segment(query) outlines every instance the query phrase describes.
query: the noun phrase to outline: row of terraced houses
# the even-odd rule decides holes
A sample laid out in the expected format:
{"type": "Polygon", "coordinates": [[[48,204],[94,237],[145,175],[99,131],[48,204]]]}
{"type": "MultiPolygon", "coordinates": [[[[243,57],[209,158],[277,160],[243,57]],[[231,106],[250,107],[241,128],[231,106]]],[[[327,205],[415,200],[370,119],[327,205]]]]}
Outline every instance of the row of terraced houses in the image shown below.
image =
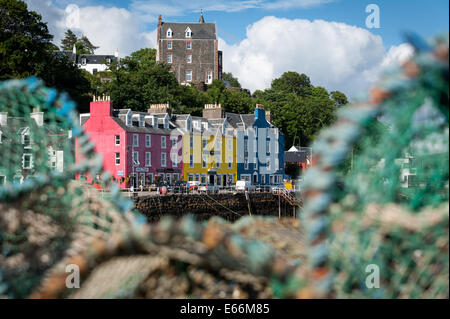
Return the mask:
{"type": "MultiPolygon", "coordinates": [[[[96,151],[104,156],[104,169],[109,171],[122,188],[147,186],[163,180],[170,182],[178,180],[213,184],[220,187],[229,186],[240,180],[248,180],[255,184],[274,184],[282,182],[284,175],[284,136],[270,121],[270,112],[266,112],[261,104],[256,106],[253,114],[237,114],[225,112],[219,103],[205,105],[202,118],[188,114],[173,114],[168,104],[151,105],[147,112],[136,112],[130,109],[115,109],[109,97],[91,101],[90,113],[80,114],[80,122],[96,146],[96,151]]],[[[80,178],[95,183],[96,176],[81,176],[80,178]]],[[[77,161],[81,160],[76,142],[75,151],[77,161]]]]}

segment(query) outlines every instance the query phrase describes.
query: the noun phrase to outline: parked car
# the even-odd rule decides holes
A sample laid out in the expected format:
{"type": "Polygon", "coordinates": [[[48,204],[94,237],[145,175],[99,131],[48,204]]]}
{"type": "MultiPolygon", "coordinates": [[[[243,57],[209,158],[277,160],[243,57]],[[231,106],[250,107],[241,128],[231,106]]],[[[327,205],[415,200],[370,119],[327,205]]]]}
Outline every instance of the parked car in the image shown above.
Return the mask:
{"type": "Polygon", "coordinates": [[[215,186],[212,184],[200,184],[198,188],[199,193],[200,192],[211,193],[217,194],[219,191],[219,189],[215,186]]]}
{"type": "Polygon", "coordinates": [[[198,188],[200,184],[200,182],[198,181],[189,181],[188,183],[187,181],[187,186],[189,191],[199,190],[198,189],[198,188]]]}
{"type": "Polygon", "coordinates": [[[236,190],[239,191],[252,191],[256,190],[256,189],[255,185],[252,185],[250,181],[242,180],[238,180],[236,183],[236,190]]]}

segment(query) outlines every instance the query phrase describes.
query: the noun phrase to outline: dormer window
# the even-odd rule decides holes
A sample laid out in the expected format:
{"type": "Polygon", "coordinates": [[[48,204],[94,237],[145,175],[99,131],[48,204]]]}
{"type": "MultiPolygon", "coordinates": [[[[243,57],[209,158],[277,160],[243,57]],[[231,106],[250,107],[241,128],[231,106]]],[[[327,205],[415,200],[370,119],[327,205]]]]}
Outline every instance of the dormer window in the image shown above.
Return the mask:
{"type": "Polygon", "coordinates": [[[190,28],[188,27],[185,31],[185,37],[187,38],[191,38],[192,33],[190,28]]]}
{"type": "Polygon", "coordinates": [[[133,113],[129,112],[126,117],[126,125],[128,126],[132,126],[132,114],[133,113]]]}
{"type": "Polygon", "coordinates": [[[84,56],[82,59],[81,57],[81,63],[84,67],[87,63],[87,60],[84,56]]]}
{"type": "Polygon", "coordinates": [[[109,65],[111,62],[111,58],[107,58],[106,61],[109,65]]]}
{"type": "Polygon", "coordinates": [[[169,28],[167,31],[167,38],[172,38],[173,34],[172,30],[169,28]]]}

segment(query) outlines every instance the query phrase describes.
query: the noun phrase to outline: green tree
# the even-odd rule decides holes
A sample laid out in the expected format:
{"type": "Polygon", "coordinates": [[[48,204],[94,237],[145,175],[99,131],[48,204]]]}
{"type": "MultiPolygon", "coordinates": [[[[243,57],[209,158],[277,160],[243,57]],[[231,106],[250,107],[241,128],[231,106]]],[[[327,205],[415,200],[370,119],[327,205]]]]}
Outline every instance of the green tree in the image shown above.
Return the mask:
{"type": "Polygon", "coordinates": [[[169,72],[170,66],[163,63],[156,63],[155,58],[156,54],[155,49],[141,49],[122,59],[119,62],[115,62],[110,65],[112,81],[102,84],[99,89],[99,94],[106,93],[110,94],[113,101],[117,104],[124,108],[131,108],[138,111],[147,111],[150,104],[162,103],[169,102],[175,110],[181,107],[182,93],[184,92],[178,83],[173,74],[169,72]]]}
{"type": "Polygon", "coordinates": [[[99,48],[98,46],[94,46],[86,36],[82,36],[80,40],[79,41],[82,45],[83,49],[87,50],[90,54],[94,54],[95,50],[99,48]]]}
{"type": "Polygon", "coordinates": [[[231,87],[236,87],[241,88],[241,84],[239,82],[237,78],[233,77],[232,73],[223,73],[222,75],[222,79],[223,81],[227,81],[229,82],[231,87]]]}
{"type": "Polygon", "coordinates": [[[76,44],[78,40],[76,34],[69,29],[65,31],[65,36],[61,41],[61,50],[72,51],[74,44],[76,44]]]}
{"type": "Polygon", "coordinates": [[[340,107],[344,105],[348,104],[348,102],[347,98],[344,93],[343,93],[339,91],[332,91],[331,94],[331,98],[335,101],[335,105],[338,107],[340,107]]]}
{"type": "Polygon", "coordinates": [[[85,109],[88,105],[90,86],[89,82],[78,68],[62,54],[55,54],[52,52],[58,49],[51,41],[53,37],[48,31],[47,25],[43,22],[41,16],[35,12],[28,10],[27,6],[23,1],[17,0],[0,0],[0,80],[4,80],[14,78],[23,78],[31,76],[36,76],[43,79],[47,86],[54,87],[69,94],[73,100],[77,102],[80,109],[85,109]]]}
{"type": "Polygon", "coordinates": [[[309,77],[304,74],[300,74],[296,72],[285,72],[281,77],[272,81],[271,88],[275,90],[284,92],[289,93],[294,93],[301,96],[305,96],[311,94],[311,90],[312,86],[309,77]]]}
{"type": "Polygon", "coordinates": [[[41,21],[41,16],[35,12],[27,10],[27,6],[23,1],[15,0],[0,0],[0,80],[12,78],[24,78],[35,74],[36,65],[39,65],[46,55],[49,48],[53,48],[51,41],[53,37],[48,31],[47,25],[41,21]]]}
{"type": "Polygon", "coordinates": [[[63,50],[72,51],[74,45],[75,43],[76,48],[76,52],[79,54],[94,54],[95,50],[99,48],[98,46],[94,46],[86,36],[82,36],[81,38],[78,38],[75,33],[69,29],[65,32],[65,36],[61,41],[61,49],[63,50]]]}

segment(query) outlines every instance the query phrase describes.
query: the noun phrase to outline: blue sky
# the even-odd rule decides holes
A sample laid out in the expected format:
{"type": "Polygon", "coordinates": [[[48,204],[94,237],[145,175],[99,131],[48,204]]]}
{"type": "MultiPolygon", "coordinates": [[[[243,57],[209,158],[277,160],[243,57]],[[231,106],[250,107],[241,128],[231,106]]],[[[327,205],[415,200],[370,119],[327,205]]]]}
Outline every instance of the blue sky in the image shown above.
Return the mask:
{"type": "Polygon", "coordinates": [[[77,15],[79,21],[76,27],[70,27],[77,33],[86,35],[92,42],[101,47],[95,53],[102,54],[112,54],[118,47],[121,57],[141,48],[156,47],[156,30],[158,14],[162,14],[164,20],[174,22],[198,22],[200,9],[204,9],[205,21],[218,23],[219,49],[224,52],[224,71],[237,76],[243,86],[253,90],[268,88],[272,80],[288,70],[307,74],[315,85],[321,85],[331,91],[338,89],[351,96],[368,89],[373,83],[382,70],[405,60],[411,53],[411,49],[405,42],[404,31],[414,32],[426,38],[449,30],[449,4],[447,0],[298,0],[139,0],[25,0],[31,8],[41,14],[55,37],[54,42],[58,45],[67,27],[66,6],[76,4],[79,8],[77,15]],[[365,11],[367,4],[376,4],[380,9],[380,28],[368,29],[365,24],[368,15],[365,11]]]}
{"type": "MultiPolygon", "coordinates": [[[[128,9],[132,11],[139,11],[139,4],[147,4],[151,6],[159,7],[160,3],[164,3],[169,7],[178,5],[183,13],[172,15],[161,12],[155,12],[155,14],[161,13],[166,19],[174,22],[197,21],[200,9],[204,9],[206,20],[217,22],[220,35],[230,44],[235,43],[245,38],[246,26],[264,17],[270,15],[292,19],[298,18],[311,20],[320,19],[331,21],[342,22],[364,28],[367,14],[364,10],[368,4],[377,4],[380,8],[381,25],[379,29],[371,29],[372,33],[382,36],[384,41],[387,46],[399,44],[404,41],[403,31],[413,31],[424,37],[429,37],[439,32],[443,32],[449,28],[449,2],[445,0],[434,0],[430,1],[422,0],[350,0],[310,1],[311,5],[283,8],[281,5],[279,9],[266,9],[262,6],[246,9],[236,6],[237,11],[231,12],[232,8],[227,8],[222,12],[208,6],[209,1],[197,1],[200,7],[196,8],[186,6],[185,9],[175,1],[95,0],[56,0],[54,4],[64,8],[68,4],[73,3],[83,6],[89,5],[94,6],[116,7],[128,9]]],[[[147,19],[142,24],[142,28],[150,30],[155,29],[155,21],[147,19]]],[[[244,4],[252,1],[236,1],[244,4]]],[[[189,1],[195,6],[196,1],[189,1]]],[[[225,3],[231,1],[217,1],[225,3]]],[[[308,3],[308,1],[297,1],[301,2],[308,3]]],[[[295,1],[285,1],[295,3],[295,1]]]]}

